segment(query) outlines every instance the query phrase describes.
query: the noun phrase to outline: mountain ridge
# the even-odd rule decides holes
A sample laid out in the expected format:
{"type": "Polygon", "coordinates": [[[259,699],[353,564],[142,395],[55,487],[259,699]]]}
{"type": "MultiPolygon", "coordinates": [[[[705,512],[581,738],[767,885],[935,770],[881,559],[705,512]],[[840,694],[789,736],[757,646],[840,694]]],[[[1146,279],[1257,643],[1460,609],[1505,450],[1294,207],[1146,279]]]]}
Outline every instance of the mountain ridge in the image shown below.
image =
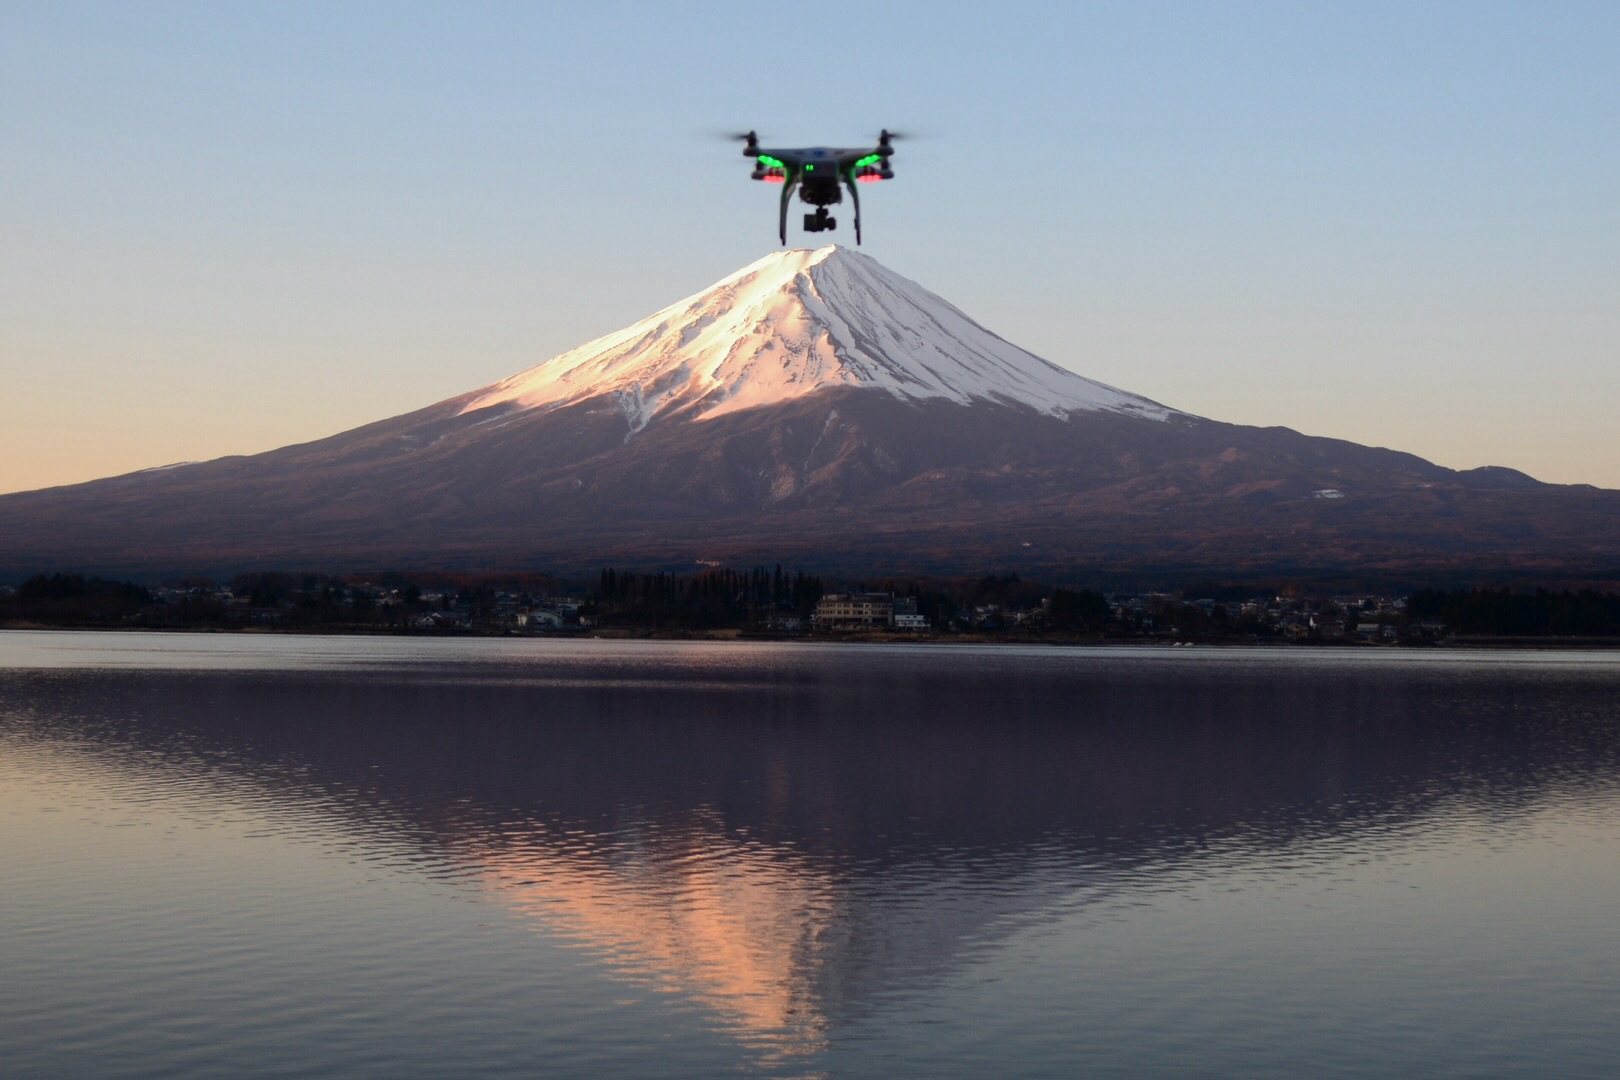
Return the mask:
{"type": "Polygon", "coordinates": [[[1197,417],[1086,379],[1014,347],[925,290],[859,254],[827,248],[773,255],[637,323],[490,386],[331,436],[258,454],[161,468],[60,488],[0,496],[0,573],[63,569],[154,575],[262,568],[545,568],[585,572],[599,565],[678,567],[703,560],[790,561],[806,568],[968,573],[994,568],[1067,575],[1262,573],[1267,567],[1373,574],[1543,572],[1620,581],[1620,492],[1544,484],[1509,468],[1453,471],[1399,451],[1197,417]]]}

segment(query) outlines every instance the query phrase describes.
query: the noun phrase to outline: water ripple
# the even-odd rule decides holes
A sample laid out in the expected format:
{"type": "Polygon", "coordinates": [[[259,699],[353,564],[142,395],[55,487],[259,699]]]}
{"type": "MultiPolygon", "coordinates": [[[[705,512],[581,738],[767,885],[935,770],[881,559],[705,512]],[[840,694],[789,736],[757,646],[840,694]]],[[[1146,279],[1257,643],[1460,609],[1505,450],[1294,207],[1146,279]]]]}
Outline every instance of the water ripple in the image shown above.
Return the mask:
{"type": "Polygon", "coordinates": [[[1109,653],[1102,650],[871,649],[176,638],[112,635],[0,636],[0,956],[0,1037],[18,1075],[294,1074],[715,1074],[821,1075],[1117,1072],[1586,1074],[1615,1059],[1612,896],[1620,882],[1620,663],[1590,656],[1109,653]]]}

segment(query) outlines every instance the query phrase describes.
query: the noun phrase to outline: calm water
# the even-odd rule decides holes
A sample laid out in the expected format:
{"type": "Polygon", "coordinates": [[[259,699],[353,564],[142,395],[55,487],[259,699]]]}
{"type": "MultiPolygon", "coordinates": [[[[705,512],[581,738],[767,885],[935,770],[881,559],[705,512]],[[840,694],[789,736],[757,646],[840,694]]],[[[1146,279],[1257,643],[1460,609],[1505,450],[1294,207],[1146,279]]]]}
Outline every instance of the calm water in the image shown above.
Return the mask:
{"type": "Polygon", "coordinates": [[[897,1075],[1612,1076],[1620,1072],[1620,657],[1613,654],[1026,649],[0,633],[0,1072],[7,1076],[897,1075]]]}

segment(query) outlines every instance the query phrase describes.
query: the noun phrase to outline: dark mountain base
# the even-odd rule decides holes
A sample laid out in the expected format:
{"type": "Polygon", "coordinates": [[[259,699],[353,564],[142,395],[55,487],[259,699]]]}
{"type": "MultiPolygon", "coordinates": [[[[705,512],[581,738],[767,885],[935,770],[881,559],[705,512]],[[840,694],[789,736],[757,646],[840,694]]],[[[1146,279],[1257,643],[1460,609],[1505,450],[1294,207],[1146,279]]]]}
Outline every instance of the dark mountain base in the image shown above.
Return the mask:
{"type": "Polygon", "coordinates": [[[837,390],[697,423],[666,415],[632,435],[625,414],[599,403],[541,413],[492,410],[456,416],[465,398],[300,447],[0,498],[0,573],[13,577],[58,568],[143,578],[270,568],[594,571],[597,567],[686,568],[701,560],[856,573],[950,574],[1016,570],[1051,580],[1146,586],[1195,580],[1442,584],[1483,580],[1620,584],[1620,492],[1544,484],[1508,469],[1452,471],[1407,454],[1332,440],[1190,418],[1159,421],[1103,412],[1062,420],[1017,407],[904,402],[879,391],[837,390]]]}

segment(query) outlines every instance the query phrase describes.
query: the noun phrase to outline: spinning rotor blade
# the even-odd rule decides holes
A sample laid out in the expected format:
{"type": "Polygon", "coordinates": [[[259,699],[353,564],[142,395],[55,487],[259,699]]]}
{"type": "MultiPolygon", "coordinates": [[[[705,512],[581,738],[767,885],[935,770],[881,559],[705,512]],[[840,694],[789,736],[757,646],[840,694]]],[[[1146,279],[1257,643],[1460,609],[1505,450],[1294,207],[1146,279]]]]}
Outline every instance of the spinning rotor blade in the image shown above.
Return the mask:
{"type": "Polygon", "coordinates": [[[927,139],[929,136],[927,132],[920,133],[914,129],[899,131],[884,129],[879,135],[879,145],[887,146],[892,142],[897,140],[914,141],[921,139],[927,139]]]}

